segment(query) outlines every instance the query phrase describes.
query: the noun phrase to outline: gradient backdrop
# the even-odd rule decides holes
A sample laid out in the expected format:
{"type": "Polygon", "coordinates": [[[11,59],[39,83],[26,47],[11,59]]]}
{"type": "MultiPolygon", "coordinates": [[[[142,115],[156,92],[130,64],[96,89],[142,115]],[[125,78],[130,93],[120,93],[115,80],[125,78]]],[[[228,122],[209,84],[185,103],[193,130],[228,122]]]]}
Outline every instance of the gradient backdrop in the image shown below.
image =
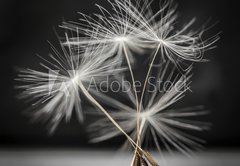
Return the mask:
{"type": "MultiPolygon", "coordinates": [[[[103,4],[102,0],[50,0],[46,1],[42,0],[0,0],[0,58],[0,88],[1,102],[0,113],[0,148],[37,147],[107,147],[114,148],[122,142],[122,138],[113,139],[113,140],[94,145],[88,144],[86,133],[84,126],[80,125],[74,117],[71,122],[67,124],[63,123],[59,126],[54,135],[50,136],[47,134],[46,125],[39,123],[31,123],[29,118],[23,114],[27,105],[22,101],[17,100],[14,95],[18,94],[14,88],[16,73],[13,67],[34,67],[38,66],[38,58],[34,55],[46,56],[50,50],[47,41],[48,40],[57,45],[56,38],[53,28],[60,32],[58,26],[64,20],[70,20],[77,21],[78,17],[78,11],[90,14],[98,10],[93,6],[95,2],[103,4]]],[[[239,93],[240,95],[239,76],[240,59],[239,50],[239,9],[236,9],[238,5],[231,0],[176,0],[179,4],[178,11],[180,14],[179,23],[184,22],[196,16],[198,20],[193,27],[197,28],[203,24],[210,18],[213,25],[216,21],[218,24],[205,35],[213,35],[221,31],[221,40],[217,42],[218,49],[207,52],[206,56],[212,62],[201,64],[197,64],[194,69],[194,74],[192,88],[194,93],[189,93],[184,99],[184,106],[203,104],[207,108],[211,110],[211,114],[205,119],[213,123],[212,130],[198,135],[208,141],[207,147],[220,148],[240,148],[240,132],[239,93]]]]}

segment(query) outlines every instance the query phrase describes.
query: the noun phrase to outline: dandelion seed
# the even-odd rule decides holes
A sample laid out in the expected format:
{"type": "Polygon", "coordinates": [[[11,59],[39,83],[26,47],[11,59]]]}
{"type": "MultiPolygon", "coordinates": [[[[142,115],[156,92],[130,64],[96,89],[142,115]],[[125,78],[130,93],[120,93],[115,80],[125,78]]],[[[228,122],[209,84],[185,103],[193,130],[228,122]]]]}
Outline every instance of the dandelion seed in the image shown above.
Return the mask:
{"type": "Polygon", "coordinates": [[[136,0],[135,4],[128,0],[119,1],[117,0],[108,1],[113,10],[108,10],[101,6],[97,5],[101,12],[101,14],[95,14],[96,19],[94,19],[81,13],[84,19],[80,19],[81,23],[78,22],[66,23],[62,27],[73,30],[80,29],[78,32],[84,34],[83,40],[79,40],[78,38],[71,38],[68,44],[75,45],[88,45],[102,44],[102,46],[108,48],[107,54],[103,56],[111,56],[116,52],[121,60],[122,48],[123,44],[127,49],[130,61],[133,61],[132,50],[138,53],[144,51],[143,48],[153,48],[158,49],[160,46],[161,55],[164,61],[165,58],[169,59],[182,71],[186,71],[191,65],[186,65],[184,61],[197,62],[205,61],[203,58],[203,53],[204,51],[212,48],[214,43],[219,39],[217,34],[214,36],[205,40],[202,39],[202,34],[206,31],[202,28],[194,31],[188,29],[192,26],[196,19],[194,18],[187,23],[180,29],[176,29],[176,21],[178,17],[176,13],[176,5],[174,6],[172,1],[160,1],[160,6],[158,11],[154,13],[151,9],[151,5],[152,1],[146,1],[136,0]]]}
{"type": "MultiPolygon", "coordinates": [[[[179,75],[173,76],[173,71],[168,75],[162,70],[159,78],[164,79],[167,81],[172,81],[173,85],[162,91],[156,91],[151,94],[146,105],[140,105],[141,111],[139,112],[134,108],[107,96],[101,95],[101,101],[111,106],[115,110],[109,110],[108,112],[129,135],[136,141],[138,134],[140,134],[141,145],[147,137],[146,133],[150,133],[158,150],[163,149],[160,147],[159,140],[170,152],[173,147],[174,148],[187,155],[191,154],[191,149],[195,148],[197,149],[201,147],[202,140],[189,135],[183,131],[183,129],[188,130],[201,131],[207,129],[207,125],[208,124],[184,119],[186,118],[204,115],[207,113],[200,107],[195,107],[180,109],[169,109],[169,107],[181,99],[189,88],[189,80],[192,75],[179,75]],[[139,131],[137,131],[136,123],[139,118],[139,131]]],[[[99,142],[121,135],[121,133],[117,130],[104,118],[89,126],[89,130],[92,137],[91,142],[99,142]]],[[[132,99],[134,96],[130,91],[127,96],[132,99]]],[[[165,65],[161,68],[165,69],[165,65]]]]}
{"type": "Polygon", "coordinates": [[[32,106],[36,107],[35,116],[37,118],[45,117],[45,120],[49,122],[50,128],[50,132],[53,132],[59,123],[64,117],[67,122],[71,117],[74,109],[80,122],[83,122],[83,117],[81,105],[81,100],[79,92],[79,82],[86,84],[88,84],[93,77],[97,83],[101,78],[112,74],[121,71],[122,69],[117,69],[118,63],[120,63],[113,59],[105,60],[96,55],[92,52],[88,56],[84,56],[79,54],[75,54],[72,52],[70,47],[66,48],[61,44],[62,53],[58,52],[56,48],[51,45],[54,55],[49,56],[50,60],[44,59],[47,64],[46,65],[42,63],[41,64],[43,71],[39,71],[30,69],[20,69],[17,80],[22,83],[16,87],[23,90],[23,91],[20,97],[25,98],[30,98],[33,102],[32,106]]]}

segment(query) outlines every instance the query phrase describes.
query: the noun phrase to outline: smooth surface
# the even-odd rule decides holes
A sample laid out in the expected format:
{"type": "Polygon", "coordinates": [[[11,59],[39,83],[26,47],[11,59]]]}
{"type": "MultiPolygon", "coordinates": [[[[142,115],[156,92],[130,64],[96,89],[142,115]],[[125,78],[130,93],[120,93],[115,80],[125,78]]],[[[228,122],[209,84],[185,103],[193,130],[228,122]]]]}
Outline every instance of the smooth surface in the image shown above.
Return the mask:
{"type": "MultiPolygon", "coordinates": [[[[8,150],[0,150],[0,165],[3,166],[119,166],[130,166],[132,155],[129,153],[118,152],[108,151],[92,151],[70,150],[22,150],[18,151],[8,150]]],[[[167,164],[160,164],[163,166],[225,166],[240,166],[240,151],[230,151],[226,152],[223,151],[219,152],[208,152],[200,153],[196,154],[194,158],[188,158],[181,155],[172,156],[166,154],[164,158],[167,164]]],[[[154,154],[155,159],[158,158],[157,154],[154,154]]]]}

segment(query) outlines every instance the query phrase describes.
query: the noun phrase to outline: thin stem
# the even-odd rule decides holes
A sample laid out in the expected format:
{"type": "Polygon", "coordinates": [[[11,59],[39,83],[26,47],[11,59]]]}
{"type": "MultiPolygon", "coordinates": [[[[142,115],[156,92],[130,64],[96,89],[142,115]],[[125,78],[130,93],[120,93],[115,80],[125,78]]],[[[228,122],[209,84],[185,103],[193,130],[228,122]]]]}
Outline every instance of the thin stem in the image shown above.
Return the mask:
{"type": "Polygon", "coordinates": [[[142,103],[146,87],[149,76],[154,62],[155,60],[160,47],[160,45],[159,43],[155,52],[151,62],[146,76],[144,84],[142,91],[140,100],[139,104],[139,108],[142,104],[142,103]]]}
{"type": "MultiPolygon", "coordinates": [[[[139,140],[138,137],[139,139],[141,134],[146,121],[146,119],[143,119],[141,122],[141,126],[140,124],[139,129],[136,134],[137,134],[137,144],[140,148],[141,146],[140,138],[139,140]]],[[[134,164],[134,160],[135,160],[137,154],[141,156],[141,154],[138,150],[136,147],[134,155],[132,162],[131,166],[132,165],[134,164]]],[[[139,119],[141,118],[136,118],[139,119]]],[[[139,125],[139,122],[138,123],[139,125]]]]}
{"type": "Polygon", "coordinates": [[[132,145],[134,147],[141,151],[143,151],[132,139],[132,138],[128,136],[128,135],[118,124],[101,105],[98,101],[96,101],[94,97],[90,94],[84,86],[80,80],[78,84],[80,88],[86,97],[96,106],[101,110],[114,125],[123,133],[132,145]]]}
{"type": "Polygon", "coordinates": [[[123,44],[123,49],[125,57],[127,61],[128,66],[130,73],[132,81],[132,83],[133,87],[136,100],[136,102],[137,112],[139,110],[138,105],[139,107],[138,101],[138,97],[136,88],[135,84],[135,80],[133,72],[129,58],[126,48],[125,44],[123,42],[122,46],[123,44]]]}
{"type": "MultiPolygon", "coordinates": [[[[126,58],[127,62],[131,77],[132,81],[132,83],[134,91],[136,102],[136,108],[138,114],[139,110],[138,97],[136,88],[135,84],[135,80],[133,72],[129,58],[126,48],[125,44],[123,42],[122,45],[123,43],[123,48],[124,54],[126,58]]],[[[136,133],[138,138],[139,132],[139,118],[137,115],[137,131],[136,133]]],[[[135,153],[134,155],[135,157],[138,152],[139,154],[138,149],[139,148],[135,148],[135,153]]],[[[142,145],[139,145],[139,142],[137,138],[137,147],[139,147],[142,145]]]]}
{"type": "MultiPolygon", "coordinates": [[[[140,100],[139,104],[140,105],[136,108],[141,108],[142,103],[144,94],[145,92],[146,87],[147,83],[152,67],[155,60],[160,47],[160,45],[159,43],[153,57],[148,70],[147,73],[144,83],[144,85],[142,91],[140,100]]],[[[146,120],[142,121],[140,129],[139,126],[139,115],[137,118],[137,145],[140,146],[141,146],[140,143],[141,145],[140,141],[141,142],[140,138],[143,127],[145,123],[145,121],[146,120]]],[[[136,155],[139,153],[137,148],[135,151],[135,153],[133,158],[132,165],[133,165],[136,155]]],[[[139,109],[138,112],[142,111],[139,109]]]]}
{"type": "MultiPolygon", "coordinates": [[[[134,155],[131,165],[132,166],[136,166],[134,165],[135,163],[136,162],[140,162],[141,165],[141,161],[136,161],[139,159],[142,157],[142,152],[141,153],[137,150],[139,149],[136,149],[134,155]]],[[[138,134],[141,135],[143,128],[146,122],[146,121],[145,117],[144,119],[142,119],[138,134]]],[[[148,153],[144,152],[143,152],[143,155],[147,156],[145,155],[148,153]]]]}

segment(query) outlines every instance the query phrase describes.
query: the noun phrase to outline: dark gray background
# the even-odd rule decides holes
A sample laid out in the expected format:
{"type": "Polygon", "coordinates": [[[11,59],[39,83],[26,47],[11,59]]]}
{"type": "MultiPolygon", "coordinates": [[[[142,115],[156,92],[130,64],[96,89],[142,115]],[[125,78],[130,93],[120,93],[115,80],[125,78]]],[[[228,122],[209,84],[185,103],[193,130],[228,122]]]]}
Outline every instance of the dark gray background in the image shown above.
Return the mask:
{"type": "MultiPolygon", "coordinates": [[[[15,98],[16,92],[13,88],[15,83],[16,72],[14,70],[14,66],[29,67],[38,66],[38,58],[34,55],[37,53],[43,56],[48,54],[50,50],[46,40],[56,43],[56,37],[53,30],[53,26],[58,30],[58,25],[64,20],[77,20],[79,11],[90,14],[97,11],[93,4],[96,2],[103,4],[102,0],[53,0],[49,1],[37,0],[0,0],[0,59],[1,63],[0,76],[1,79],[0,84],[1,103],[0,112],[0,147],[58,147],[116,147],[111,144],[121,142],[122,138],[119,138],[99,144],[91,145],[87,143],[87,136],[83,126],[80,125],[74,117],[69,124],[62,123],[56,131],[54,135],[50,136],[47,134],[46,125],[38,123],[31,123],[28,117],[22,114],[27,105],[15,98]]],[[[194,74],[192,86],[194,93],[188,94],[184,101],[185,106],[198,104],[202,104],[211,110],[211,114],[207,117],[207,121],[213,122],[212,130],[200,135],[208,141],[207,147],[226,147],[233,148],[240,147],[239,97],[239,68],[240,64],[239,51],[239,30],[237,25],[239,20],[239,13],[233,0],[178,0],[180,16],[179,21],[184,22],[195,16],[199,19],[194,27],[197,28],[211,17],[211,23],[219,22],[212,30],[206,33],[206,35],[212,35],[222,30],[221,41],[217,42],[218,48],[206,54],[207,58],[211,60],[211,63],[197,64],[194,69],[194,74]]]]}

